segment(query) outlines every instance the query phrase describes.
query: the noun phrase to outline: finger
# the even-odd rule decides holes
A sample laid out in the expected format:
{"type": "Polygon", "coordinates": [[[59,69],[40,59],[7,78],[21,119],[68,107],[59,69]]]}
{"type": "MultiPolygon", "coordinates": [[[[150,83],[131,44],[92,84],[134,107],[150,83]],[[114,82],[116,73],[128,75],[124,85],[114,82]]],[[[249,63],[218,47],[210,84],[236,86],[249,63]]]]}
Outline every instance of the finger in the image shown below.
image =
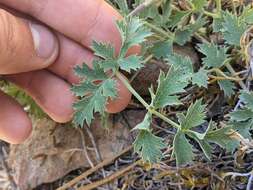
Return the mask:
{"type": "Polygon", "coordinates": [[[58,43],[55,35],[51,32],[45,27],[41,25],[29,22],[26,20],[16,17],[4,10],[0,9],[0,70],[0,74],[10,74],[29,71],[44,68],[51,64],[56,58],[58,54],[58,43]]]}
{"type": "MultiPolygon", "coordinates": [[[[49,70],[60,76],[66,80],[70,83],[77,83],[79,82],[79,78],[75,75],[74,71],[74,67],[78,65],[83,65],[81,64],[85,63],[89,66],[92,67],[92,61],[94,57],[93,53],[87,49],[84,48],[71,40],[67,38],[62,35],[58,35],[60,45],[61,49],[60,53],[56,62],[49,67],[49,70]]],[[[108,112],[113,113],[119,112],[121,111],[127,106],[131,99],[131,95],[130,93],[123,83],[117,79],[118,98],[115,99],[108,102],[107,109],[108,112]]]]}
{"type": "MultiPolygon", "coordinates": [[[[0,0],[0,2],[15,9],[31,15],[42,22],[47,24],[59,32],[64,34],[75,41],[80,43],[86,47],[90,47],[92,41],[94,40],[104,42],[109,42],[114,45],[118,51],[121,45],[121,40],[120,35],[115,24],[116,20],[118,20],[122,18],[117,11],[110,6],[106,1],[102,0],[76,0],[73,4],[73,1],[69,0],[63,0],[59,1],[55,0],[43,0],[45,1],[37,0],[25,0],[21,1],[13,0],[0,0]]],[[[138,53],[140,49],[138,46],[131,51],[133,53],[138,53]]]]}
{"type": "Polygon", "coordinates": [[[0,139],[1,139],[10,143],[17,144],[23,142],[30,134],[32,129],[32,125],[27,115],[21,106],[13,99],[6,95],[2,92],[0,90],[0,106],[1,104],[0,113],[0,139]]]}
{"type": "Polygon", "coordinates": [[[70,90],[70,85],[66,82],[48,71],[44,70],[40,70],[42,71],[37,71],[26,73],[11,75],[6,76],[6,78],[20,87],[26,91],[36,102],[51,118],[58,122],[64,123],[70,121],[72,117],[73,112],[72,105],[75,100],[73,95],[70,90]]]}

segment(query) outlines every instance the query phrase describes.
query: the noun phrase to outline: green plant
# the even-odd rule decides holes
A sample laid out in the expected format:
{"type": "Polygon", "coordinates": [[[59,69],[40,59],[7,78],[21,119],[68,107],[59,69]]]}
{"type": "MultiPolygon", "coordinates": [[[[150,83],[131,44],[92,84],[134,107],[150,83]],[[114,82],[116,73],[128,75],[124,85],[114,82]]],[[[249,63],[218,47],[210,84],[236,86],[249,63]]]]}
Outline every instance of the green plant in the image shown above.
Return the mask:
{"type": "Polygon", "coordinates": [[[251,41],[247,41],[246,37],[250,32],[250,28],[253,23],[253,11],[250,6],[238,5],[238,10],[232,5],[231,10],[221,10],[221,0],[215,0],[216,9],[214,13],[206,10],[207,0],[201,0],[181,1],[185,4],[180,7],[173,1],[154,0],[144,1],[139,0],[135,1],[135,8],[131,13],[125,1],[116,1],[125,16],[123,20],[116,22],[122,38],[120,53],[116,55],[114,48],[111,44],[105,44],[98,42],[93,42],[92,48],[95,54],[102,59],[94,60],[92,69],[85,64],[75,69],[76,74],[83,79],[80,84],[73,86],[72,91],[81,99],[74,104],[75,113],[74,122],[81,127],[86,123],[90,125],[96,111],[104,115],[107,100],[117,98],[115,77],[122,81],[132,94],[147,110],[144,120],[132,130],[138,130],[138,135],[134,143],[134,149],[144,160],[152,163],[157,162],[163,157],[163,150],[168,146],[161,137],[155,136],[152,132],[152,121],[158,118],[167,123],[169,127],[177,128],[173,143],[173,155],[176,159],[177,165],[190,163],[194,158],[193,143],[198,145],[205,155],[207,159],[211,160],[213,143],[231,151],[237,147],[242,139],[236,138],[239,134],[245,138],[251,138],[249,133],[253,125],[253,95],[248,84],[251,71],[250,62],[251,58],[248,52],[251,41]],[[206,116],[205,96],[192,102],[185,112],[170,118],[162,111],[168,107],[179,108],[182,103],[180,95],[186,93],[186,89],[190,87],[207,90],[211,86],[217,84],[224,93],[228,102],[233,100],[235,109],[231,111],[230,117],[223,117],[223,121],[213,119],[206,116]],[[157,60],[161,60],[170,67],[167,73],[161,71],[157,84],[157,88],[149,87],[151,100],[149,103],[139,95],[125,78],[120,73],[120,69],[127,72],[136,71],[145,66],[145,57],[151,57],[157,60]],[[202,65],[195,70],[190,57],[184,57],[173,52],[173,44],[184,45],[194,38],[199,42],[194,46],[202,57],[202,65]],[[126,56],[127,51],[130,47],[148,42],[149,46],[141,56],[136,55],[126,56]],[[248,73],[243,79],[235,70],[235,65],[240,67],[248,73]],[[222,43],[208,40],[211,35],[222,36],[222,43]],[[205,129],[202,133],[197,130],[200,126],[205,129]],[[237,94],[241,94],[237,102],[237,94]],[[238,91],[238,85],[242,90],[238,91]]]}
{"type": "Polygon", "coordinates": [[[25,111],[29,114],[36,118],[40,119],[41,118],[47,117],[46,115],[41,109],[30,96],[21,89],[15,85],[3,80],[4,81],[0,81],[0,89],[6,93],[7,94],[14,98],[23,106],[25,111]]]}

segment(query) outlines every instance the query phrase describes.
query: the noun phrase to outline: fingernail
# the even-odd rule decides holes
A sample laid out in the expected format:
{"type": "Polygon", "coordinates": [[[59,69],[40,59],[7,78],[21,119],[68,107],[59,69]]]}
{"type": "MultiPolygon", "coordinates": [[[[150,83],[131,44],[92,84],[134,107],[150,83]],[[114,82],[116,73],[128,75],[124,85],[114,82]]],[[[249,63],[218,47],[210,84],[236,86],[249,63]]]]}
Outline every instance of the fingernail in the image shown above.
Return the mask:
{"type": "Polygon", "coordinates": [[[31,32],[33,37],[34,45],[36,51],[38,56],[41,58],[45,58],[46,59],[50,58],[56,53],[58,45],[57,42],[56,38],[52,32],[47,28],[44,26],[34,23],[30,23],[31,32]]]}

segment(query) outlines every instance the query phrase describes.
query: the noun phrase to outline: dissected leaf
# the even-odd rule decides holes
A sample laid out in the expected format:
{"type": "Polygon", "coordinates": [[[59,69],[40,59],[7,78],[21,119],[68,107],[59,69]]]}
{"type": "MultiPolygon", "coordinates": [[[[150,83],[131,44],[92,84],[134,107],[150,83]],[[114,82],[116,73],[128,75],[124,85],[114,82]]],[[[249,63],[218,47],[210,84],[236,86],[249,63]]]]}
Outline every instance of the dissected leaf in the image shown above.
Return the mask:
{"type": "Polygon", "coordinates": [[[188,110],[186,116],[182,114],[178,115],[179,117],[179,121],[181,125],[181,129],[184,130],[190,129],[200,125],[204,122],[205,114],[204,109],[205,111],[205,105],[203,105],[201,104],[202,100],[197,100],[193,105],[192,103],[188,110]]]}
{"type": "Polygon", "coordinates": [[[138,45],[146,41],[146,38],[152,35],[151,31],[144,25],[144,21],[141,20],[141,19],[134,17],[135,18],[130,18],[126,20],[117,21],[117,26],[120,32],[122,40],[122,45],[120,53],[120,57],[122,58],[125,57],[127,52],[129,48],[135,45],[138,45]]]}
{"type": "Polygon", "coordinates": [[[205,137],[206,140],[214,143],[219,145],[220,146],[224,148],[228,151],[232,151],[238,146],[239,142],[228,135],[232,132],[231,131],[232,127],[230,126],[226,126],[228,127],[225,127],[211,131],[208,133],[207,134],[205,137]]]}
{"type": "Polygon", "coordinates": [[[111,59],[108,59],[104,60],[94,60],[93,63],[95,63],[99,65],[101,69],[105,70],[104,71],[104,72],[111,71],[117,71],[118,69],[118,65],[119,67],[117,60],[111,59]]]}
{"type": "Polygon", "coordinates": [[[131,70],[135,70],[135,71],[143,67],[142,63],[142,59],[141,56],[132,55],[125,58],[122,58],[118,60],[118,63],[121,69],[126,71],[130,73],[131,70]]]}
{"type": "Polygon", "coordinates": [[[94,92],[97,88],[98,87],[91,82],[89,81],[84,81],[84,82],[72,87],[72,89],[71,89],[75,94],[77,96],[83,97],[87,95],[92,92],[94,92]]]}
{"type": "Polygon", "coordinates": [[[119,56],[116,56],[114,48],[110,44],[106,44],[98,42],[93,41],[92,47],[94,54],[102,59],[95,59],[93,62],[93,69],[89,68],[87,65],[83,64],[83,66],[75,68],[75,73],[82,79],[81,83],[73,87],[72,90],[80,98],[73,106],[75,110],[74,122],[82,127],[85,121],[89,125],[94,117],[94,113],[99,112],[100,114],[104,114],[105,108],[108,100],[117,97],[117,90],[116,83],[113,79],[108,76],[107,71],[113,71],[112,73],[118,72],[119,68],[126,71],[130,73],[130,70],[136,70],[142,67],[142,57],[135,55],[133,55],[126,57],[127,50],[134,45],[144,42],[146,37],[150,36],[151,32],[145,27],[143,21],[137,18],[129,18],[129,19],[118,21],[117,25],[122,37],[122,47],[119,56]]]}
{"type": "Polygon", "coordinates": [[[119,9],[122,14],[122,15],[127,16],[130,12],[129,8],[128,7],[127,1],[125,0],[115,0],[117,4],[119,7],[119,9]]]}
{"type": "Polygon", "coordinates": [[[94,113],[98,112],[102,114],[105,110],[106,103],[109,98],[112,99],[117,96],[116,84],[115,80],[108,78],[104,71],[104,69],[99,67],[99,61],[93,61],[93,69],[91,69],[84,63],[82,67],[78,67],[74,70],[79,76],[79,77],[83,79],[79,84],[72,87],[72,91],[81,98],[73,105],[74,111],[75,109],[74,122],[78,125],[83,126],[85,122],[90,126],[91,121],[94,117],[94,113]]]}
{"type": "Polygon", "coordinates": [[[240,15],[240,19],[243,20],[241,21],[246,23],[249,24],[253,24],[253,10],[251,6],[246,6],[248,7],[245,7],[241,16],[240,15]]]}
{"type": "Polygon", "coordinates": [[[213,28],[213,32],[219,32],[224,31],[222,24],[223,24],[224,20],[223,18],[215,18],[214,17],[212,26],[213,28]]]}
{"type": "Polygon", "coordinates": [[[175,10],[172,14],[169,19],[169,21],[168,25],[173,28],[179,24],[179,22],[183,22],[181,21],[188,16],[190,16],[188,15],[192,12],[188,11],[175,10]]]}
{"type": "Polygon", "coordinates": [[[239,121],[239,122],[248,120],[249,119],[253,119],[253,111],[249,109],[241,109],[236,111],[235,111],[231,113],[230,114],[231,120],[234,121],[239,121]]]}
{"type": "Polygon", "coordinates": [[[253,92],[243,91],[241,91],[240,100],[244,103],[245,103],[247,107],[253,111],[253,92]]]}
{"type": "Polygon", "coordinates": [[[162,72],[160,74],[158,82],[158,87],[156,92],[156,96],[153,102],[155,108],[162,108],[168,105],[175,105],[180,104],[180,102],[175,94],[184,92],[184,89],[188,84],[193,72],[193,69],[191,60],[187,57],[183,57],[179,55],[168,55],[167,58],[169,62],[172,66],[169,71],[166,75],[162,72]]]}
{"type": "Polygon", "coordinates": [[[190,164],[192,162],[194,155],[192,151],[192,146],[188,141],[186,138],[184,133],[179,130],[178,131],[174,137],[173,146],[173,156],[174,154],[176,158],[176,162],[178,166],[181,165],[186,164],[190,164]]]}
{"type": "Polygon", "coordinates": [[[180,69],[182,73],[180,76],[180,77],[184,76],[185,79],[189,79],[192,75],[193,71],[193,64],[191,60],[188,56],[184,57],[180,55],[176,54],[172,55],[168,55],[167,58],[168,63],[174,66],[176,69],[180,69]]]}
{"type": "Polygon", "coordinates": [[[208,84],[208,78],[207,71],[205,69],[201,68],[198,72],[194,73],[192,77],[192,83],[195,84],[200,87],[204,87],[207,88],[208,84]]]}
{"type": "Polygon", "coordinates": [[[83,86],[82,82],[78,89],[74,88],[72,88],[73,92],[79,94],[81,94],[82,91],[85,96],[84,96],[78,101],[74,104],[73,108],[74,108],[76,112],[74,116],[74,122],[78,125],[83,126],[84,122],[85,122],[89,125],[90,125],[92,120],[94,117],[94,113],[97,112],[103,114],[108,98],[114,99],[117,95],[116,85],[116,81],[112,79],[108,79],[97,85],[95,83],[94,85],[91,89],[90,87],[92,84],[89,84],[85,81],[83,86]],[[87,86],[85,86],[86,83],[87,86]]]}
{"type": "Polygon", "coordinates": [[[223,16],[224,20],[224,21],[222,24],[224,31],[221,32],[223,32],[224,38],[228,44],[238,46],[240,46],[240,41],[241,37],[247,28],[247,27],[246,23],[241,21],[238,16],[231,14],[233,13],[228,12],[224,12],[223,16]]]}
{"type": "Polygon", "coordinates": [[[175,42],[180,45],[182,46],[186,44],[186,42],[190,41],[193,34],[192,30],[191,30],[188,28],[180,29],[182,28],[178,29],[177,29],[175,33],[175,42]]]}
{"type": "Polygon", "coordinates": [[[180,104],[180,102],[175,94],[179,93],[184,92],[184,88],[187,86],[188,82],[184,80],[184,75],[183,77],[182,73],[180,69],[177,70],[173,68],[175,67],[171,67],[169,71],[166,75],[162,72],[160,74],[158,81],[158,87],[156,92],[154,101],[153,102],[153,106],[156,108],[162,108],[168,105],[175,105],[180,104]]]}
{"type": "Polygon", "coordinates": [[[152,121],[152,115],[148,112],[145,116],[145,117],[142,122],[137,125],[134,129],[134,130],[138,129],[139,130],[146,130],[151,132],[150,126],[152,121]]]}
{"type": "Polygon", "coordinates": [[[115,51],[113,47],[109,44],[100,43],[100,42],[93,41],[92,46],[92,50],[93,50],[95,55],[104,59],[113,59],[114,57],[115,51]]]}
{"type": "Polygon", "coordinates": [[[223,47],[219,47],[213,43],[208,44],[206,43],[202,44],[199,44],[198,47],[199,47],[199,51],[205,55],[205,58],[202,58],[203,64],[208,67],[213,67],[218,68],[224,65],[225,60],[227,59],[228,55],[226,54],[227,48],[223,47]]]}
{"type": "Polygon", "coordinates": [[[186,132],[187,134],[191,134],[192,135],[200,140],[204,140],[204,139],[206,135],[210,130],[213,126],[213,122],[211,121],[210,121],[208,126],[204,133],[200,133],[192,130],[187,130],[186,132]]]}
{"type": "Polygon", "coordinates": [[[146,130],[140,130],[140,131],[134,143],[134,148],[135,152],[139,153],[144,161],[146,161],[152,163],[157,163],[162,157],[162,153],[161,149],[165,148],[166,146],[162,138],[160,138],[154,135],[150,132],[146,130]]]}
{"type": "Polygon", "coordinates": [[[173,48],[172,46],[173,44],[171,40],[167,40],[167,41],[158,42],[154,44],[151,50],[151,53],[153,53],[155,57],[159,59],[161,58],[165,58],[169,55],[172,54],[172,48],[173,48]]]}
{"type": "Polygon", "coordinates": [[[212,152],[212,147],[209,142],[204,139],[202,140],[197,137],[195,133],[188,133],[190,132],[186,133],[191,137],[197,142],[204,153],[206,157],[209,161],[211,160],[212,152]]]}
{"type": "Polygon", "coordinates": [[[172,0],[163,0],[165,1],[161,4],[163,6],[161,7],[162,13],[160,17],[154,17],[156,18],[160,18],[162,19],[156,20],[155,18],[156,23],[160,23],[159,24],[161,27],[165,27],[167,24],[169,20],[169,18],[171,15],[172,10],[171,3],[172,0]],[[158,21],[160,20],[160,22],[158,21]]]}
{"type": "Polygon", "coordinates": [[[99,67],[98,63],[97,62],[93,62],[93,69],[89,68],[86,64],[83,64],[82,67],[77,66],[74,70],[75,70],[75,74],[81,78],[81,79],[85,78],[85,79],[90,81],[103,80],[107,79],[107,77],[103,69],[99,67]]]}
{"type": "Polygon", "coordinates": [[[205,132],[203,133],[199,133],[194,131],[188,130],[186,134],[193,138],[197,142],[204,153],[208,160],[211,160],[212,147],[209,142],[205,139],[206,135],[211,129],[213,127],[213,123],[214,122],[210,121],[208,126],[205,132]]]}
{"type": "Polygon", "coordinates": [[[241,122],[236,121],[228,123],[230,124],[228,125],[231,125],[234,130],[236,131],[245,138],[250,139],[252,139],[250,131],[251,130],[253,129],[253,119],[249,119],[249,120],[241,122]]]}
{"type": "Polygon", "coordinates": [[[232,81],[226,80],[221,80],[217,82],[219,83],[218,84],[221,90],[222,89],[223,91],[225,96],[227,97],[231,97],[234,93],[235,85],[232,81]]]}
{"type": "MultiPolygon", "coordinates": [[[[169,18],[171,14],[171,0],[158,0],[157,3],[153,3],[153,4],[147,7],[142,11],[138,14],[140,18],[142,18],[146,20],[149,20],[152,24],[165,27],[167,24],[169,20],[169,18]]],[[[144,1],[146,0],[136,0],[134,6],[135,8],[142,3],[146,2],[144,1]]]]}
{"type": "Polygon", "coordinates": [[[251,139],[251,135],[250,130],[252,130],[253,126],[253,106],[252,102],[253,98],[253,93],[251,92],[245,91],[241,91],[240,100],[245,104],[243,108],[237,109],[237,110],[230,113],[230,120],[229,125],[231,125],[233,129],[237,131],[239,133],[244,137],[250,139],[251,139]]]}
{"type": "Polygon", "coordinates": [[[196,32],[206,23],[205,19],[204,19],[200,17],[195,23],[187,25],[186,26],[182,28],[178,28],[175,33],[175,42],[182,46],[183,45],[187,42],[191,40],[191,38],[194,34],[196,32]]]}

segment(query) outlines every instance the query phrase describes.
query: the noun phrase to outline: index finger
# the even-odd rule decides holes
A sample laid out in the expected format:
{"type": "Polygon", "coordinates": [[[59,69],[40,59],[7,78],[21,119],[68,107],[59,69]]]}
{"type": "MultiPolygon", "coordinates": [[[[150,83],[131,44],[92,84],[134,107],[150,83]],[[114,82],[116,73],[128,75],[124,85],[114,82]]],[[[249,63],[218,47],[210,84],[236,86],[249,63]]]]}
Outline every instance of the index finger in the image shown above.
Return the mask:
{"type": "Polygon", "coordinates": [[[7,6],[23,12],[32,16],[50,26],[56,30],[86,47],[90,47],[92,41],[94,40],[102,42],[108,42],[114,45],[117,50],[119,50],[121,44],[121,40],[120,35],[115,24],[116,20],[121,19],[120,14],[116,10],[103,0],[60,0],[24,0],[20,1],[14,0],[0,0],[0,4],[1,3],[7,6]]]}

